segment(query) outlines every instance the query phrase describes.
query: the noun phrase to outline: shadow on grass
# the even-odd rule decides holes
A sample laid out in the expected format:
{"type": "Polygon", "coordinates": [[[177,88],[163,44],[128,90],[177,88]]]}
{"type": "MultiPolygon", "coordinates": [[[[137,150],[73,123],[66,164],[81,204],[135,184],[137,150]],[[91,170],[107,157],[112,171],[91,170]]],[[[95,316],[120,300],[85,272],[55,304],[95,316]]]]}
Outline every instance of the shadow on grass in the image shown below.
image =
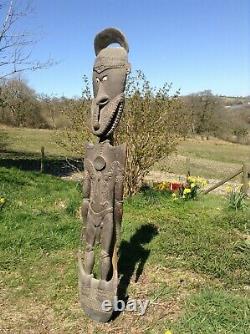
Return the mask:
{"type": "MultiPolygon", "coordinates": [[[[144,248],[143,246],[149,243],[158,233],[157,227],[152,224],[147,224],[141,226],[130,239],[129,241],[122,241],[120,246],[119,253],[120,253],[118,265],[118,271],[121,276],[118,288],[118,299],[122,300],[126,303],[128,299],[127,289],[134,274],[136,283],[138,281],[143,271],[146,262],[150,254],[150,250],[144,248]]],[[[112,319],[114,319],[118,316],[120,312],[115,312],[112,319]]]]}
{"type": "MultiPolygon", "coordinates": [[[[0,153],[0,167],[4,167],[9,168],[14,167],[24,171],[41,171],[41,155],[32,153],[22,152],[9,151],[1,150],[0,153]]],[[[49,174],[56,176],[66,176],[70,174],[75,171],[83,171],[83,162],[79,160],[75,159],[66,159],[62,157],[51,157],[45,157],[44,162],[44,173],[49,174]]]]}

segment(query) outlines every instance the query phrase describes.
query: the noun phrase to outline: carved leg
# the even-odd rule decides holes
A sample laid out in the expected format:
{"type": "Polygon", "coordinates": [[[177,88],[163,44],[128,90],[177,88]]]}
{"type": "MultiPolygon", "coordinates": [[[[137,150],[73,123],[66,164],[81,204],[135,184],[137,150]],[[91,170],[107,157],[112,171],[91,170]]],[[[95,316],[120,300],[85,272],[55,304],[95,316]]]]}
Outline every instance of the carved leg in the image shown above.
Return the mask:
{"type": "Polygon", "coordinates": [[[101,244],[102,248],[101,253],[101,279],[104,280],[108,280],[109,273],[111,269],[111,260],[113,253],[113,240],[114,236],[113,229],[113,213],[107,213],[103,221],[103,225],[101,235],[101,244]]]}
{"type": "Polygon", "coordinates": [[[85,271],[87,274],[91,274],[93,270],[94,264],[94,249],[93,249],[95,242],[96,233],[96,229],[94,225],[92,224],[91,219],[89,216],[86,229],[86,239],[85,258],[85,271]]]}

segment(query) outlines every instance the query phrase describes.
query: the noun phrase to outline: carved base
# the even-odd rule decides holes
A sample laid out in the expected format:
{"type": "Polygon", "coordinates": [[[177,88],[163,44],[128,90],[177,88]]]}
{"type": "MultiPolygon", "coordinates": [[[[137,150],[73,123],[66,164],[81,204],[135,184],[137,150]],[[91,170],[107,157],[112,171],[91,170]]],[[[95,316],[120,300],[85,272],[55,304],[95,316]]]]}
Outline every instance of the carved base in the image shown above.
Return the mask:
{"type": "Polygon", "coordinates": [[[98,280],[92,277],[94,275],[89,275],[85,273],[80,257],[78,258],[79,274],[79,289],[81,307],[88,316],[92,319],[99,322],[108,322],[112,316],[113,312],[113,303],[114,299],[117,295],[118,278],[117,271],[115,270],[112,278],[110,281],[98,280]],[[107,312],[102,309],[102,303],[107,300],[109,300],[112,306],[111,310],[107,312]]]}

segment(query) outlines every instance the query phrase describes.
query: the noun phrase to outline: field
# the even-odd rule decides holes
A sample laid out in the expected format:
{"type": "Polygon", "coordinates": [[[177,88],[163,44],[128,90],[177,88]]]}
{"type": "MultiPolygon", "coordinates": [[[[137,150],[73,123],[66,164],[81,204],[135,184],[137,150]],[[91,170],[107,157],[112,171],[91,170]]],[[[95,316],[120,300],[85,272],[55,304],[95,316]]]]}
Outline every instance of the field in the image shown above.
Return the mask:
{"type": "MultiPolygon", "coordinates": [[[[216,139],[205,140],[195,139],[188,139],[180,144],[177,148],[177,152],[156,164],[152,169],[156,171],[165,171],[181,175],[185,175],[186,171],[186,158],[189,157],[190,161],[191,174],[210,178],[219,179],[239,168],[244,161],[250,164],[250,145],[235,144],[216,139]]],[[[20,128],[0,128],[3,138],[5,138],[5,152],[1,157],[16,159],[22,157],[40,158],[41,146],[44,146],[46,155],[50,158],[59,158],[65,156],[72,157],[72,152],[66,152],[62,147],[58,146],[56,142],[60,132],[50,130],[24,129],[20,128]]]]}
{"type": "Polygon", "coordinates": [[[76,257],[81,229],[79,210],[81,199],[81,186],[77,183],[64,181],[59,178],[33,172],[26,172],[15,169],[0,168],[0,193],[7,201],[0,211],[0,250],[1,286],[0,301],[1,315],[0,326],[2,333],[38,333],[42,334],[49,333],[100,333],[163,334],[169,329],[174,334],[180,334],[249,333],[249,300],[246,296],[249,292],[249,241],[250,207],[245,211],[234,212],[228,209],[224,197],[212,195],[201,197],[195,201],[173,201],[171,197],[154,191],[146,191],[125,202],[122,237],[119,264],[122,288],[128,291],[130,298],[150,299],[149,308],[144,316],[129,312],[124,312],[109,324],[97,324],[85,317],[79,306],[78,297],[76,257]]]}
{"type": "Polygon", "coordinates": [[[24,157],[31,156],[35,157],[40,156],[41,152],[41,147],[44,146],[45,148],[45,152],[48,156],[57,157],[63,156],[69,153],[62,148],[56,144],[57,138],[57,132],[53,130],[41,129],[18,128],[4,127],[0,128],[1,136],[3,139],[4,144],[5,142],[4,148],[6,152],[5,155],[15,158],[18,157],[24,157]]]}
{"type": "Polygon", "coordinates": [[[203,140],[196,138],[198,139],[189,139],[179,145],[175,154],[163,160],[154,167],[156,170],[172,172],[176,174],[186,174],[186,158],[190,158],[190,170],[192,175],[199,175],[208,178],[213,178],[218,179],[222,178],[241,167],[242,162],[250,163],[250,146],[246,145],[236,144],[227,142],[213,138],[209,140],[203,140]]]}
{"type": "MultiPolygon", "coordinates": [[[[85,317],[79,305],[78,294],[76,255],[80,245],[81,223],[79,209],[82,196],[80,183],[66,181],[58,177],[25,169],[39,169],[41,145],[45,147],[47,166],[51,166],[50,174],[56,174],[55,167],[66,156],[72,159],[72,152],[67,152],[56,144],[59,133],[51,130],[40,130],[2,127],[0,134],[2,149],[0,160],[0,196],[5,198],[6,202],[0,210],[0,313],[0,332],[13,334],[34,333],[63,333],[102,334],[106,333],[157,334],[170,330],[172,334],[207,334],[248,333],[249,295],[249,247],[250,201],[245,211],[231,211],[224,196],[211,195],[201,196],[195,201],[175,201],[168,195],[151,190],[147,190],[125,201],[122,236],[120,251],[119,270],[121,277],[120,289],[132,298],[148,299],[150,303],[145,315],[140,317],[137,313],[125,312],[106,325],[97,324],[85,317]]],[[[211,178],[221,178],[241,166],[242,160],[250,164],[250,146],[234,144],[215,139],[204,140],[188,139],[177,147],[177,152],[154,165],[152,173],[164,175],[165,172],[171,172],[175,178],[186,173],[186,160],[190,159],[191,174],[211,178]]]]}

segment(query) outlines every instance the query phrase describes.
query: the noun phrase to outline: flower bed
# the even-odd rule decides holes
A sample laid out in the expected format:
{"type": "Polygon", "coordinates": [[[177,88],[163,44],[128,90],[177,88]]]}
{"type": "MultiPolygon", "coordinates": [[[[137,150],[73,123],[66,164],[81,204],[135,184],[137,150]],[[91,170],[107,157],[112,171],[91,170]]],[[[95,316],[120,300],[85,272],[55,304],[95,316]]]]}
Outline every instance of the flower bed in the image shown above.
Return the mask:
{"type": "Polygon", "coordinates": [[[207,185],[207,181],[203,178],[200,177],[188,176],[185,183],[177,182],[178,181],[168,182],[164,181],[159,183],[154,183],[154,188],[160,191],[167,191],[172,193],[174,199],[181,198],[188,200],[189,199],[194,199],[198,196],[198,191],[203,188],[207,185]]]}

